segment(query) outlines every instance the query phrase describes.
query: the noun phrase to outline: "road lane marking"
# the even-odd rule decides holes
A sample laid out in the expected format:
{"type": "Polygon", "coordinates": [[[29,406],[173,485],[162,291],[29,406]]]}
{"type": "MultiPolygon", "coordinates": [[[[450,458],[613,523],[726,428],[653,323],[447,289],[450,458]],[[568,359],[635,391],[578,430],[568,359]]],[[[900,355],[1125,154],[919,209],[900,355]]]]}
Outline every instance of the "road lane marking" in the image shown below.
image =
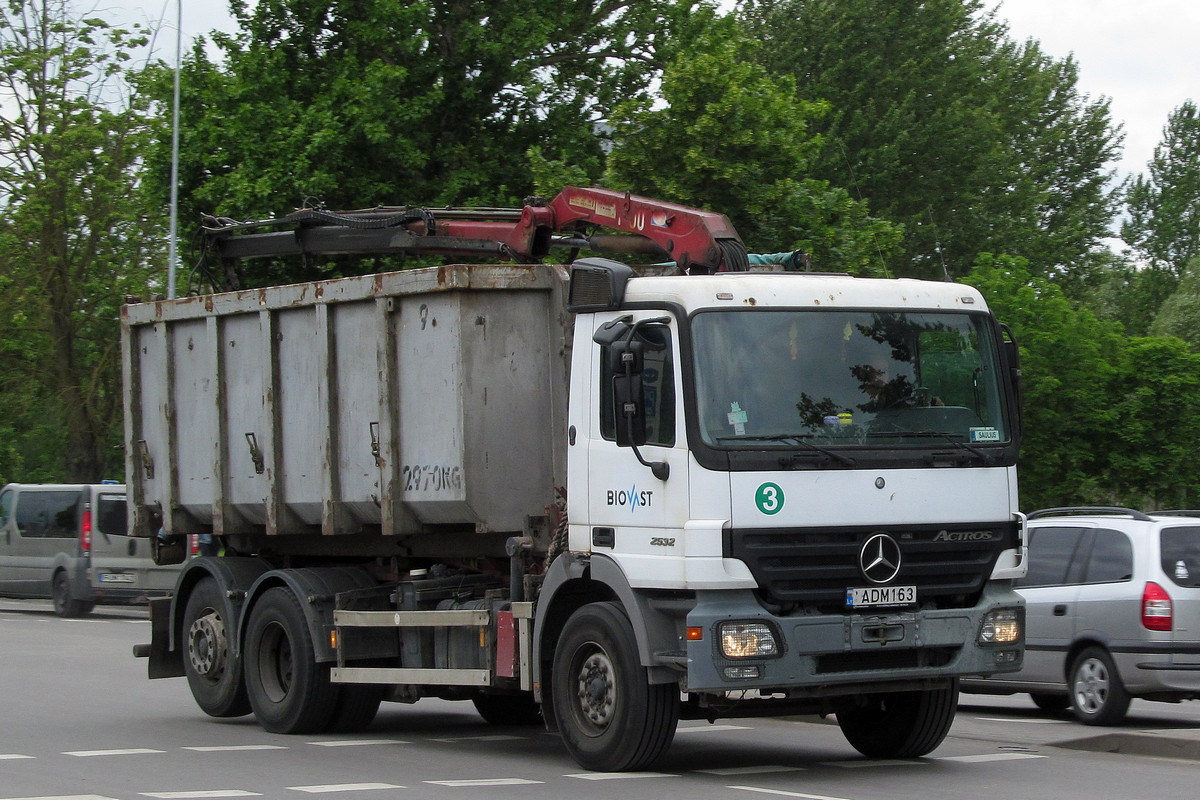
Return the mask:
{"type": "Polygon", "coordinates": [[[956,756],[940,757],[934,760],[945,761],[954,761],[964,763],[977,763],[1012,760],[1044,758],[1048,756],[1031,753],[1023,753],[1009,752],[1007,753],[998,753],[962,756],[956,756]]]}
{"type": "Polygon", "coordinates": [[[358,783],[356,784],[337,784],[287,787],[289,790],[315,794],[322,793],[327,793],[395,789],[405,789],[405,786],[385,783],[358,783]]]}
{"type": "Polygon", "coordinates": [[[432,781],[423,781],[427,784],[438,785],[457,788],[486,787],[540,784],[544,781],[531,780],[518,778],[496,778],[492,779],[462,780],[432,781]]]}
{"type": "Polygon", "coordinates": [[[271,750],[285,750],[289,748],[281,745],[261,744],[253,744],[251,745],[232,745],[210,746],[185,746],[180,749],[198,752],[225,752],[248,751],[271,750]]]}
{"type": "Polygon", "coordinates": [[[802,771],[806,768],[800,767],[776,765],[760,765],[754,766],[708,769],[698,770],[698,772],[720,776],[727,776],[757,774],[797,771],[802,771]]]}
{"type": "Polygon", "coordinates": [[[262,796],[261,793],[232,789],[218,790],[180,791],[171,792],[139,793],[143,796],[155,798],[159,800],[202,800],[214,798],[229,798],[262,796]]]}
{"type": "Polygon", "coordinates": [[[523,740],[527,738],[522,736],[506,735],[501,734],[499,735],[486,735],[459,737],[437,738],[431,740],[442,743],[473,742],[493,742],[523,740]]]}
{"type": "Polygon", "coordinates": [[[758,787],[733,785],[725,787],[730,789],[774,795],[790,797],[803,798],[806,800],[847,800],[846,798],[834,797],[781,790],[758,787]]]}
{"type": "Polygon", "coordinates": [[[50,796],[36,797],[14,798],[5,798],[2,800],[116,800],[113,798],[97,795],[70,795],[68,796],[50,796]]]}
{"type": "Polygon", "coordinates": [[[105,756],[122,755],[149,754],[161,754],[166,752],[161,750],[145,748],[132,748],[128,749],[97,750],[81,751],[74,751],[62,753],[66,755],[81,757],[105,756]]]}
{"type": "Polygon", "coordinates": [[[10,760],[27,759],[31,759],[35,758],[34,756],[12,753],[8,754],[0,754],[0,760],[10,760]]]}
{"type": "Polygon", "coordinates": [[[976,721],[988,721],[1004,723],[1037,724],[1060,725],[1073,725],[1077,723],[1069,720],[1043,719],[1021,718],[1002,718],[976,717],[976,721]]]}
{"type": "Polygon", "coordinates": [[[404,744],[411,743],[403,740],[385,739],[363,739],[359,740],[342,740],[312,741],[307,743],[315,746],[330,747],[372,746],[381,745],[404,744]]]}
{"type": "Polygon", "coordinates": [[[578,773],[565,775],[564,777],[574,778],[593,781],[616,780],[630,780],[667,777],[681,777],[677,774],[656,772],[630,772],[620,773],[589,772],[585,773],[578,773]]]}

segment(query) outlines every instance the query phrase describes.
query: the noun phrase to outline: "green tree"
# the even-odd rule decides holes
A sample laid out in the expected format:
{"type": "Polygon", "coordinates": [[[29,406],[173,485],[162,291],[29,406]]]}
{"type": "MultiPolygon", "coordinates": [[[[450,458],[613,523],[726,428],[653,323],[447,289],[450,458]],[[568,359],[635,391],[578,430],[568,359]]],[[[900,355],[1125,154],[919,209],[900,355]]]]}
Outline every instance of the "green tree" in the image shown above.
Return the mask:
{"type": "Polygon", "coordinates": [[[854,201],[845,190],[805,176],[821,141],[810,134],[808,125],[827,111],[824,103],[797,100],[791,78],[773,78],[751,57],[756,44],[740,36],[732,18],[716,20],[664,69],[660,98],[635,98],[617,107],[611,120],[614,147],[608,159],[608,185],[697,207],[717,209],[728,215],[750,249],[764,252],[800,249],[810,254],[818,268],[870,273],[880,267],[881,252],[893,248],[901,233],[896,227],[868,215],[866,204],[854,201]]]}
{"type": "Polygon", "coordinates": [[[1200,484],[1195,471],[1196,454],[1200,449],[1200,356],[1190,351],[1183,341],[1173,337],[1133,338],[1124,350],[1114,385],[1117,442],[1109,454],[1115,493],[1123,504],[1153,508],[1194,508],[1200,497],[1200,484]]]}
{"type": "Polygon", "coordinates": [[[119,473],[123,460],[115,450],[121,416],[121,387],[118,313],[123,294],[145,291],[148,263],[159,232],[147,227],[135,199],[137,170],[148,128],[142,107],[120,78],[130,50],[145,43],[138,32],[112,28],[100,19],[81,18],[66,0],[6,0],[0,8],[0,209],[0,276],[0,414],[15,440],[0,448],[0,473],[6,478],[93,481],[119,473]]]}
{"type": "MultiPolygon", "coordinates": [[[[376,205],[515,205],[536,188],[526,153],[571,165],[595,180],[603,166],[603,140],[598,127],[618,101],[645,93],[659,70],[660,50],[672,41],[672,31],[689,23],[697,0],[643,0],[636,2],[565,0],[426,0],[400,3],[389,0],[261,0],[250,7],[237,1],[231,6],[243,29],[238,36],[215,35],[221,58],[212,62],[198,42],[182,69],[181,219],[190,224],[204,211],[239,218],[261,218],[308,205],[342,208],[376,205]]],[[[166,197],[166,140],[152,158],[154,188],[166,197]]],[[[168,70],[158,69],[156,91],[164,103],[171,94],[168,70]]],[[[281,277],[264,273],[257,281],[281,277]]]]}
{"type": "Polygon", "coordinates": [[[1111,502],[1111,488],[1116,482],[1109,472],[1109,455],[1115,442],[1113,430],[1122,418],[1113,407],[1112,385],[1125,341],[1116,323],[1099,320],[1089,311],[1073,307],[1059,286],[1032,273],[1022,258],[980,256],[965,282],[979,288],[997,317],[1011,326],[1019,345],[1024,393],[1023,415],[1025,435],[1018,471],[1022,507],[1028,510],[1051,506],[1111,502]]]}
{"type": "Polygon", "coordinates": [[[1092,100],[1079,94],[1075,62],[1050,59],[1033,41],[1018,45],[1007,38],[1005,26],[977,0],[747,0],[740,4],[749,30],[765,45],[755,53],[774,75],[794,77],[799,100],[828,100],[832,112],[810,124],[825,144],[812,162],[809,176],[854,188],[878,216],[904,225],[904,243],[888,259],[893,273],[928,278],[964,274],[979,252],[1007,253],[1023,257],[1037,274],[1062,276],[1099,251],[1116,209],[1105,165],[1116,156],[1120,138],[1110,121],[1107,100],[1092,100]]]}
{"type": "MultiPolygon", "coordinates": [[[[1173,289],[1188,263],[1200,254],[1200,114],[1195,103],[1189,99],[1171,113],[1159,144],[1149,165],[1149,175],[1138,175],[1129,186],[1126,198],[1128,218],[1121,228],[1122,237],[1136,255],[1149,269],[1162,274],[1167,279],[1161,282],[1173,289]]],[[[1151,315],[1166,298],[1165,292],[1150,309],[1151,315]]]]}
{"type": "Polygon", "coordinates": [[[1150,326],[1150,333],[1154,336],[1171,336],[1184,340],[1194,352],[1200,352],[1200,257],[1195,257],[1188,264],[1176,289],[1163,303],[1150,326]]]}

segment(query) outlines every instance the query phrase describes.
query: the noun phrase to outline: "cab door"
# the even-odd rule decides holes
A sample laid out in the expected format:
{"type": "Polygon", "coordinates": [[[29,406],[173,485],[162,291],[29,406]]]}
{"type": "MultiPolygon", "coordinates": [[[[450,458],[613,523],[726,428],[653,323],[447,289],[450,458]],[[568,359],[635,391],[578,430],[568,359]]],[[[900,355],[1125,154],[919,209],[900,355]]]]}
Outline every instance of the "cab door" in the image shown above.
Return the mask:
{"type": "MultiPolygon", "coordinates": [[[[643,341],[639,401],[645,426],[645,444],[637,447],[618,446],[618,427],[628,423],[616,401],[613,348],[591,341],[593,402],[590,418],[586,420],[587,449],[589,549],[594,553],[609,553],[620,562],[632,584],[659,585],[684,580],[682,558],[686,551],[683,529],[688,513],[688,454],[683,422],[679,345],[675,321],[637,326],[630,336],[643,341]],[[665,465],[665,477],[656,477],[654,465],[665,465]]],[[[632,322],[666,317],[660,310],[633,313],[632,322]]],[[[593,335],[613,316],[596,315],[593,335]]]]}

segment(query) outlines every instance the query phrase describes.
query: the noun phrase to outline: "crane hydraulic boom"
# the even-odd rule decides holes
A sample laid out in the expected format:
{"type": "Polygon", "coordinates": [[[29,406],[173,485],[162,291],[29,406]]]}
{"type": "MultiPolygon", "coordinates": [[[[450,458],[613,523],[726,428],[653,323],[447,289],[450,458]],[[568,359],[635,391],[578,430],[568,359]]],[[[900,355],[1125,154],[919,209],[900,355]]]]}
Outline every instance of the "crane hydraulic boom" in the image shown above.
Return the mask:
{"type": "Polygon", "coordinates": [[[544,260],[552,247],[643,255],[675,261],[681,271],[696,274],[746,270],[746,248],[725,215],[605,189],[566,187],[553,199],[530,198],[522,208],[450,208],[378,207],[374,209],[332,212],[307,208],[278,219],[245,222],[205,215],[202,233],[207,250],[225,261],[293,255],[374,254],[433,254],[455,256],[483,256],[531,264],[544,260]]]}

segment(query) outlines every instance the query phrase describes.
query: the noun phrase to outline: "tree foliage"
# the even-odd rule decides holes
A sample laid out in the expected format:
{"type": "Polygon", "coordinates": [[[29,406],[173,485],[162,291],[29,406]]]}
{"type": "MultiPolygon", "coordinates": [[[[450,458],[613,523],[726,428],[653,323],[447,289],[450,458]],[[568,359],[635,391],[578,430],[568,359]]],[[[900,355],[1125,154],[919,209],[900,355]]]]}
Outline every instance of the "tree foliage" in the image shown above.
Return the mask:
{"type": "Polygon", "coordinates": [[[866,272],[880,266],[879,253],[895,246],[900,230],[884,221],[869,217],[866,204],[854,201],[844,189],[804,176],[821,143],[808,132],[809,122],[827,112],[825,103],[796,100],[792,78],[772,78],[750,55],[756,46],[740,35],[732,19],[716,20],[664,69],[659,99],[635,98],[618,105],[611,119],[614,148],[608,159],[607,182],[610,186],[698,207],[724,209],[750,249],[762,252],[800,249],[811,255],[819,268],[866,272]]]}
{"type": "Polygon", "coordinates": [[[141,44],[137,32],[113,28],[98,18],[79,19],[64,0],[36,2],[7,1],[0,12],[0,208],[0,416],[12,428],[0,452],[0,476],[92,482],[111,475],[124,462],[113,450],[121,416],[118,309],[124,291],[141,293],[145,288],[147,245],[151,241],[144,215],[132,198],[147,126],[141,109],[120,78],[130,48],[141,44]]]}
{"type": "Polygon", "coordinates": [[[757,54],[774,75],[794,75],[799,99],[828,101],[832,112],[811,124],[825,144],[811,164],[810,176],[853,188],[878,216],[904,225],[904,241],[888,261],[894,274],[931,278],[964,274],[979,252],[1005,253],[1023,257],[1038,274],[1049,275],[1072,270],[1098,249],[1116,210],[1105,166],[1116,155],[1120,137],[1110,123],[1107,100],[1092,101],[1078,92],[1075,62],[1050,59],[1033,41],[1017,44],[1007,38],[1005,27],[976,0],[746,0],[741,4],[749,28],[764,44],[757,54]]]}
{"type": "Polygon", "coordinates": [[[1159,144],[1149,165],[1149,175],[1138,175],[1129,187],[1127,201],[1129,218],[1122,226],[1122,238],[1150,268],[1163,271],[1177,278],[1189,262],[1200,255],[1200,114],[1195,103],[1189,99],[1171,113],[1159,144]]]}

